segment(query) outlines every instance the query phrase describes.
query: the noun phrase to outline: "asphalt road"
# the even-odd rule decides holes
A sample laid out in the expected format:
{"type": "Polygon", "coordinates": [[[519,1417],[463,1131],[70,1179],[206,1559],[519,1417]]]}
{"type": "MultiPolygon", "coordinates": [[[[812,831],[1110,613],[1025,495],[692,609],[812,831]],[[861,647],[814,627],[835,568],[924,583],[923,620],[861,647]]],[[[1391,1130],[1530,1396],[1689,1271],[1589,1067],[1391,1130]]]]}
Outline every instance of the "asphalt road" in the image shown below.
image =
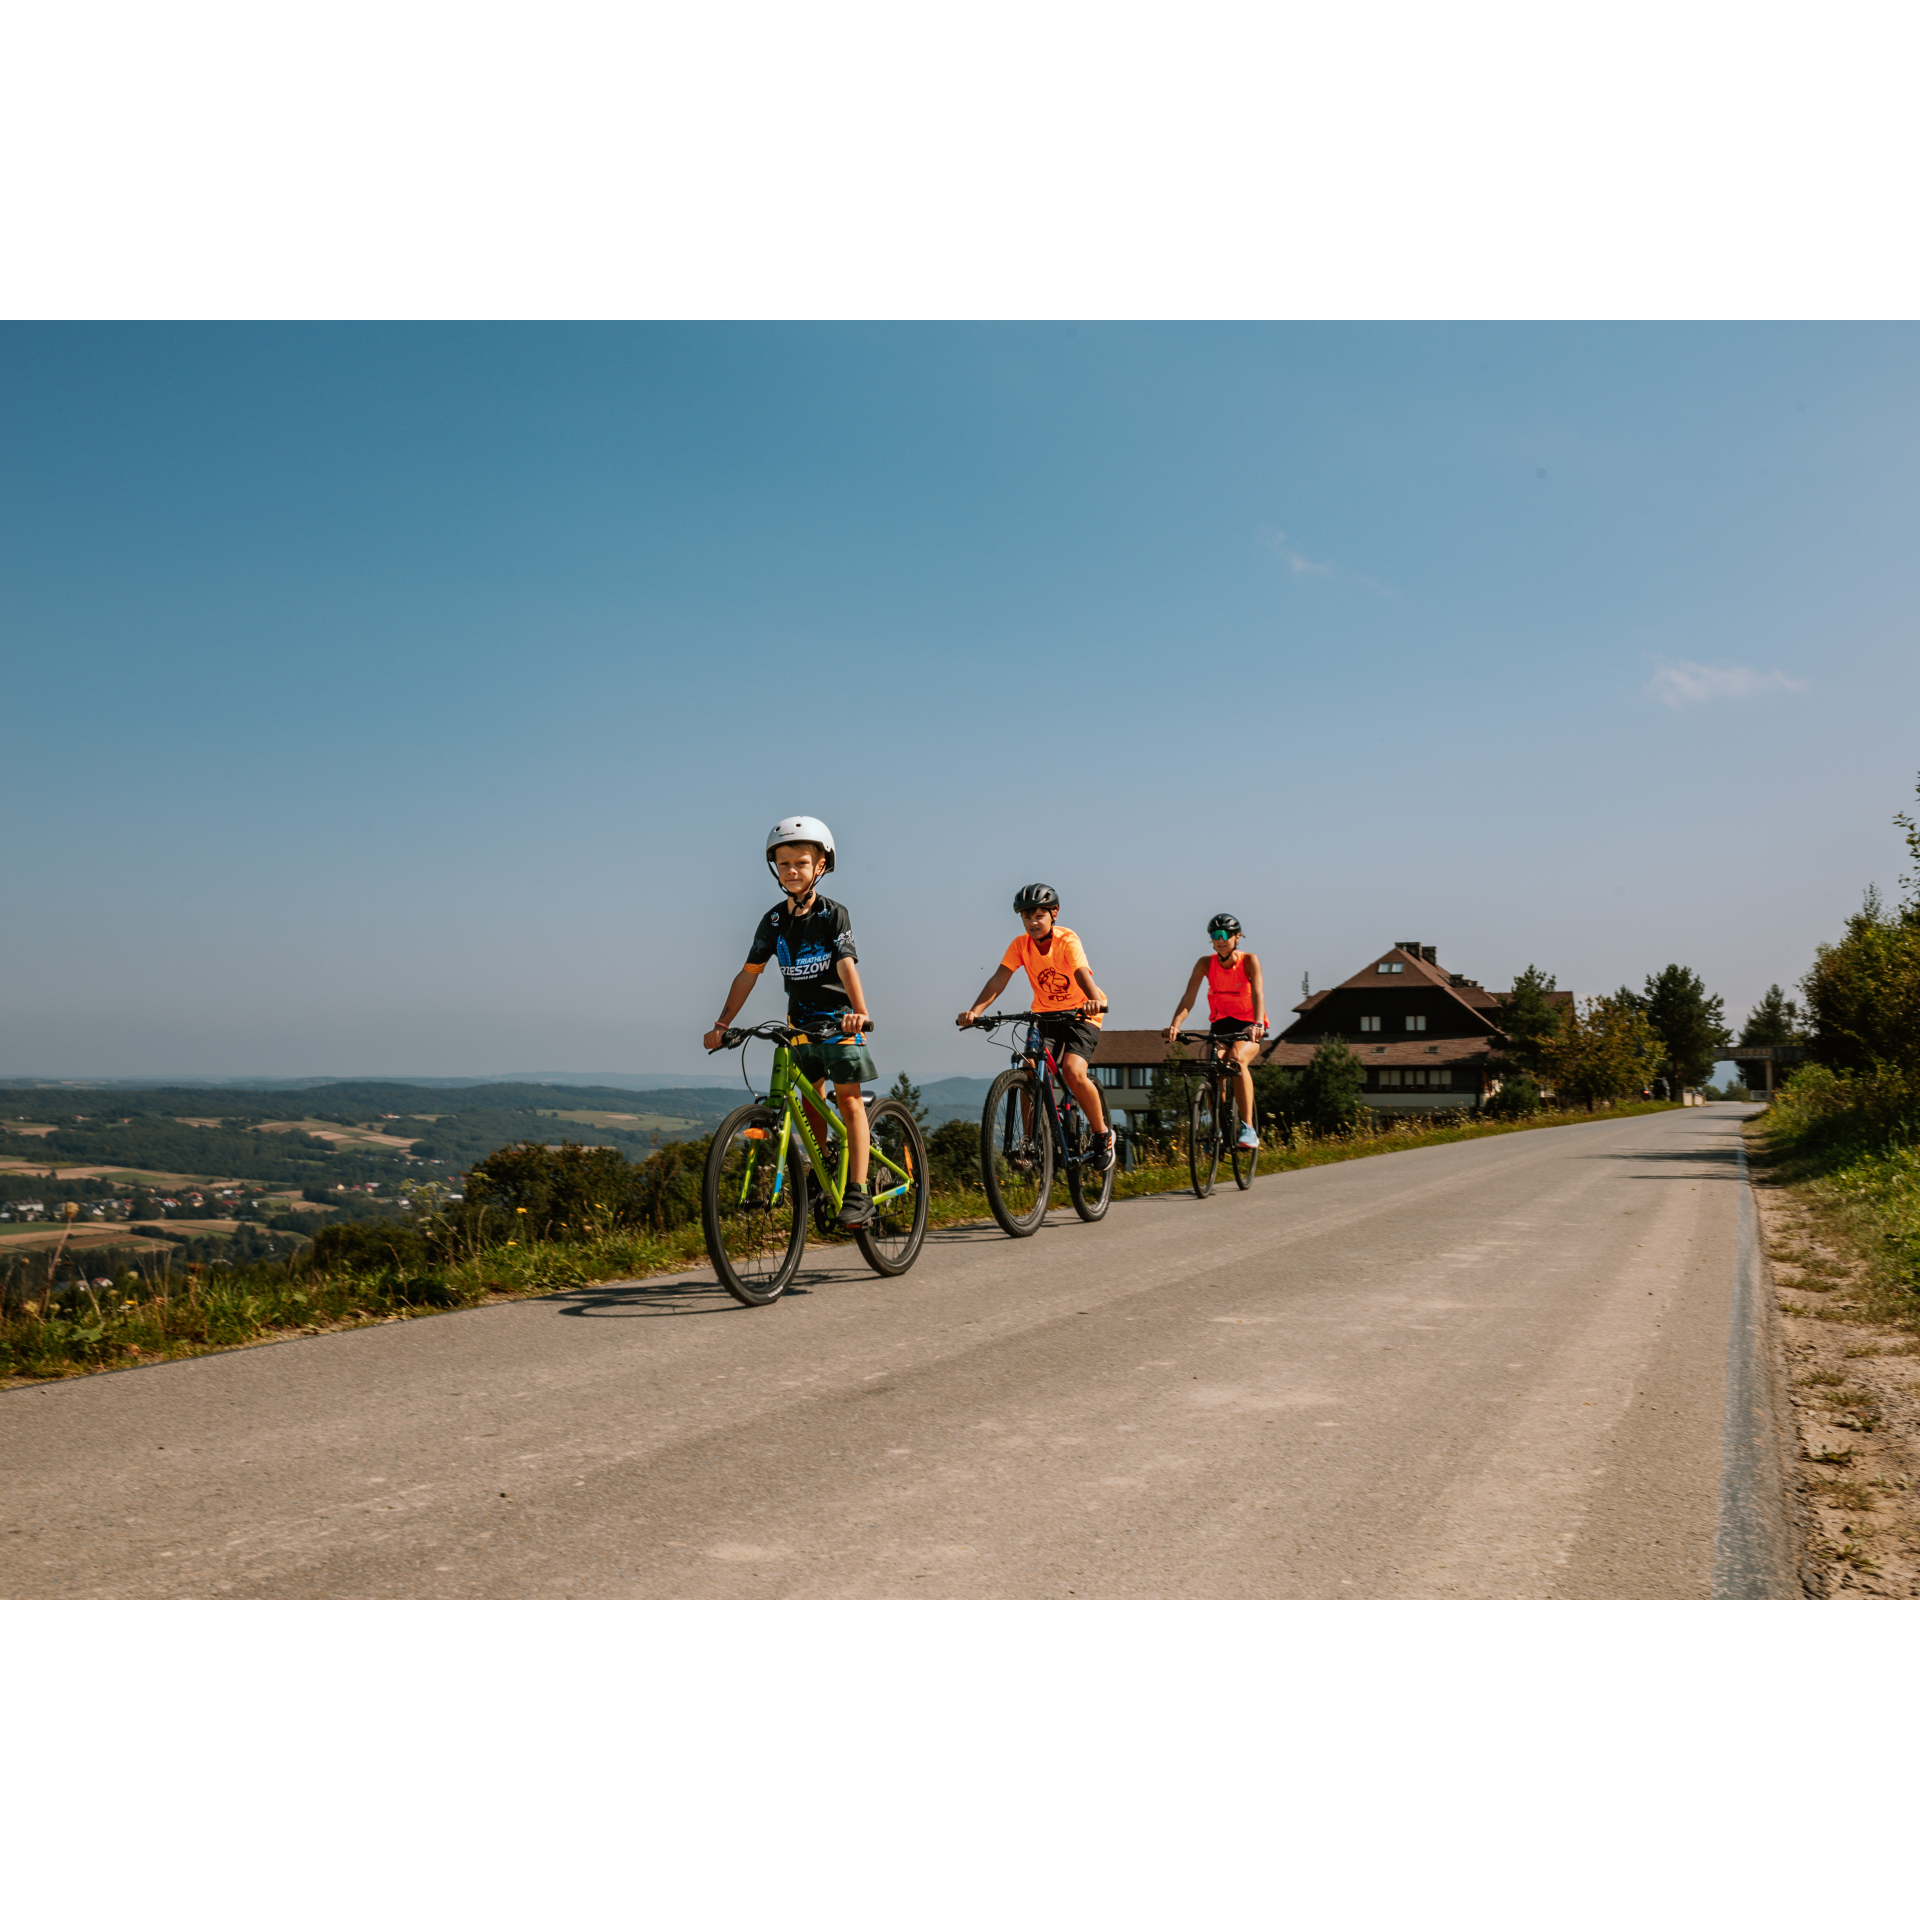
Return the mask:
{"type": "Polygon", "coordinates": [[[1251,1190],[1130,1200],[1092,1227],[1068,1214],[1023,1243],[982,1227],[937,1233],[907,1277],[872,1277],[851,1251],[811,1249],[800,1290],[769,1310],[739,1309],[701,1272],[0,1393],[0,1590],[9,1596],[462,1597],[1708,1597],[1713,1590],[1740,1182],[1733,1141],[1741,1109],[1716,1106],[1395,1154],[1259,1180],[1251,1190]]]}

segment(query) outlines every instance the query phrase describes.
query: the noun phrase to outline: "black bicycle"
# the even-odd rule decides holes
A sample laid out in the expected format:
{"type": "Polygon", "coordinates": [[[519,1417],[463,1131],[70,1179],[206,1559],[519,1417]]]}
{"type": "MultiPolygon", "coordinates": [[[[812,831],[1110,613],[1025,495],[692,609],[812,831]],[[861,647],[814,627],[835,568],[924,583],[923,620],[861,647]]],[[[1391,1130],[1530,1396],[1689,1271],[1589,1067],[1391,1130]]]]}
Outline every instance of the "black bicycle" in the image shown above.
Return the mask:
{"type": "Polygon", "coordinates": [[[1231,1051],[1238,1038],[1253,1038],[1255,1030],[1250,1027],[1244,1035],[1216,1039],[1211,1033],[1181,1032],[1176,1041],[1205,1043],[1209,1051],[1200,1059],[1183,1059],[1173,1063],[1174,1069],[1189,1078],[1187,1150],[1192,1188],[1197,1198],[1208,1198],[1213,1189],[1224,1143],[1228,1146],[1236,1185],[1243,1191],[1250,1186],[1257,1170],[1258,1148],[1240,1146],[1240,1123],[1233,1090],[1241,1070],[1231,1051]]]}
{"type": "MultiPolygon", "coordinates": [[[[1110,1205],[1114,1176],[1113,1164],[1097,1171],[1092,1164],[1099,1152],[1097,1133],[1064,1084],[1058,1060],[1039,1032],[1039,1016],[1026,1012],[978,1016],[971,1025],[990,1032],[1007,1023],[1024,1024],[1027,1031],[1014,1047],[1016,1064],[995,1077],[986,1099],[981,1126],[981,1172],[989,1206],[997,1223],[1012,1237],[1027,1237],[1039,1229],[1048,1210],[1056,1165],[1064,1172],[1072,1204],[1082,1220],[1092,1223],[1104,1218],[1110,1205]]],[[[1103,1006],[1091,1003],[1045,1016],[1076,1019],[1107,1011],[1103,1006]]]]}

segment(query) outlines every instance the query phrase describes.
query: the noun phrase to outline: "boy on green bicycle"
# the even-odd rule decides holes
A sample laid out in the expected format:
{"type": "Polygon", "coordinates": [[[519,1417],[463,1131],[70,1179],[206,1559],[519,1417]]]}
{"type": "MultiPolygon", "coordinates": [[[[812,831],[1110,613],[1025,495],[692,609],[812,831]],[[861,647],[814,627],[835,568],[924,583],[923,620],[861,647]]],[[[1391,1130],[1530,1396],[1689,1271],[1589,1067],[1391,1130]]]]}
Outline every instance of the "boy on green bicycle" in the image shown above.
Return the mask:
{"type": "Polygon", "coordinates": [[[1097,1048],[1106,1007],[1077,934],[1057,923],[1059,896],[1050,885],[1035,884],[1020,888],[1013,903],[1026,931],[1015,939],[969,1009],[957,1016],[956,1024],[965,1029],[991,1004],[1022,967],[1030,978],[1038,1033],[1054,1048],[1067,1089],[1095,1131],[1093,1171],[1103,1173],[1114,1164],[1116,1143],[1101,1096],[1087,1064],[1097,1048]],[[1068,1016],[1083,1003],[1098,1008],[1087,1020],[1068,1016]]]}
{"type": "MultiPolygon", "coordinates": [[[[789,1021],[810,1031],[835,1022],[840,1033],[829,1040],[810,1039],[792,1048],[794,1066],[824,1099],[824,1083],[831,1078],[848,1141],[848,1182],[837,1224],[847,1230],[869,1227],[876,1216],[867,1187],[870,1139],[862,1086],[879,1074],[861,1036],[867,1010],[856,964],[856,951],[847,908],[816,893],[819,881],[835,867],[834,840],[825,823],[811,816],[794,816],[780,821],[767,833],[766,861],[787,898],[759,922],[746,961],[730,986],[721,1015],[702,1040],[707,1051],[717,1050],[768,961],[777,956],[787,990],[789,1021]]],[[[809,1111],[808,1121],[824,1151],[824,1124],[809,1111]]]]}

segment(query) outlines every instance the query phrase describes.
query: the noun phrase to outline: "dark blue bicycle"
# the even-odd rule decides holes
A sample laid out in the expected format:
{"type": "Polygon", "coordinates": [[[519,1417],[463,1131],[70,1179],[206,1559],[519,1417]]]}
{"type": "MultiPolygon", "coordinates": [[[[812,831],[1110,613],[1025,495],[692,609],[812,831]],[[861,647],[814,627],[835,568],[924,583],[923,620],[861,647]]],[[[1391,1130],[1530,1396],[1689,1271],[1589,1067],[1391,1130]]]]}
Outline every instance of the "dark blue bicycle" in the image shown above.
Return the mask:
{"type": "MultiPolygon", "coordinates": [[[[1036,1015],[1027,1012],[977,1016],[972,1027],[991,1031],[1006,1023],[1024,1024],[1026,1031],[1013,1047],[1017,1062],[994,1079],[983,1110],[981,1130],[981,1173],[990,1209],[998,1225],[1012,1237],[1026,1237],[1036,1232],[1047,1214],[1056,1166],[1064,1173],[1072,1204],[1083,1221],[1098,1222],[1109,1209],[1114,1178],[1113,1163],[1097,1170],[1098,1135],[1065,1086],[1053,1049],[1044,1042],[1036,1015]]],[[[1058,1017],[1081,1019],[1106,1010],[1090,1002],[1082,1007],[1063,1010],[1058,1017]]]]}

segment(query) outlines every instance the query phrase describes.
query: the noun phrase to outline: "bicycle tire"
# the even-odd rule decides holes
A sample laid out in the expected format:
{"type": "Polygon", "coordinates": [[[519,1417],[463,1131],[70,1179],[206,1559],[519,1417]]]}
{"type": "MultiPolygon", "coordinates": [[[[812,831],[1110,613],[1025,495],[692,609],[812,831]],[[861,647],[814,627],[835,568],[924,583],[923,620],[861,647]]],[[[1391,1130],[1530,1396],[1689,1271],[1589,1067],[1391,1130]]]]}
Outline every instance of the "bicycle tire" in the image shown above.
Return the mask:
{"type": "Polygon", "coordinates": [[[1112,1164],[1099,1174],[1082,1164],[1072,1162],[1090,1149],[1094,1135],[1083,1113],[1076,1112],[1066,1121],[1065,1134],[1070,1158],[1066,1176],[1069,1195],[1076,1212],[1083,1221],[1092,1224],[1104,1218],[1110,1206],[1115,1174],[1112,1164]]]}
{"type": "MultiPolygon", "coordinates": [[[[910,1191],[897,1198],[876,1199],[875,1225],[857,1231],[855,1237],[863,1257],[876,1272],[890,1277],[905,1272],[917,1258],[925,1238],[929,1208],[928,1159],[924,1137],[910,1110],[900,1101],[885,1099],[876,1103],[867,1116],[874,1146],[908,1171],[910,1191]]],[[[870,1192],[881,1194],[898,1180],[896,1174],[871,1164],[868,1182],[870,1192]]]]}
{"type": "Polygon", "coordinates": [[[1239,1144],[1240,1118],[1237,1103],[1226,1097],[1223,1088],[1223,1108],[1229,1116],[1225,1123],[1231,1130],[1231,1165],[1236,1186],[1243,1192],[1250,1187],[1255,1176],[1259,1153],[1259,1147],[1245,1148],[1239,1144]]]}
{"type": "Polygon", "coordinates": [[[1211,1077],[1196,1079],[1189,1103],[1188,1152],[1191,1185],[1196,1198],[1205,1199],[1212,1193],[1218,1167],[1221,1147],[1218,1114],[1218,1087],[1211,1077]]]}
{"type": "Polygon", "coordinates": [[[981,1128],[981,1172],[989,1207],[997,1224],[1011,1237],[1028,1237],[1042,1225],[1050,1202],[1053,1173],[1053,1145],[1050,1127],[1033,1070],[1023,1067],[1004,1070],[993,1082],[983,1108],[981,1128]]]}
{"type": "Polygon", "coordinates": [[[702,1219],[709,1258],[724,1287],[745,1306],[764,1306],[781,1296],[799,1267],[807,1237],[807,1162],[795,1143],[789,1142],[785,1175],[776,1196],[777,1150],[782,1114],[770,1106],[750,1105],[735,1109],[722,1120],[712,1137],[703,1178],[702,1219]]]}

